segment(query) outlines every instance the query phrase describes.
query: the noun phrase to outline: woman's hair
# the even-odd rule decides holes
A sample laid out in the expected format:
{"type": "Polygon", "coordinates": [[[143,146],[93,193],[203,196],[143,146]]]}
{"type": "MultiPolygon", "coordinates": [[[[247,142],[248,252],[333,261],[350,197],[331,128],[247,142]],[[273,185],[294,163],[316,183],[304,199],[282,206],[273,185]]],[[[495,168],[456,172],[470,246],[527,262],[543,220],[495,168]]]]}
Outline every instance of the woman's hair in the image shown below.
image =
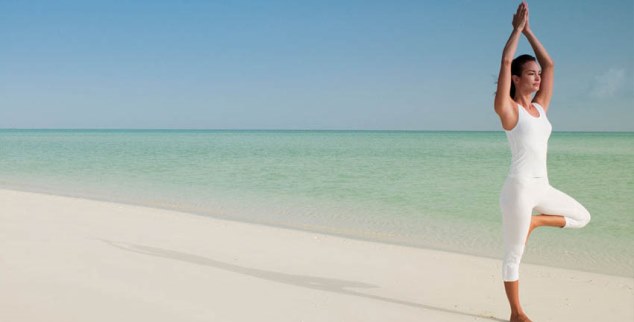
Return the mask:
{"type": "MultiPolygon", "coordinates": [[[[517,57],[512,61],[511,68],[511,75],[521,76],[524,64],[529,61],[536,61],[535,57],[532,56],[527,54],[525,54],[517,57]]],[[[513,81],[511,80],[510,96],[513,100],[514,99],[516,90],[513,81]]]]}

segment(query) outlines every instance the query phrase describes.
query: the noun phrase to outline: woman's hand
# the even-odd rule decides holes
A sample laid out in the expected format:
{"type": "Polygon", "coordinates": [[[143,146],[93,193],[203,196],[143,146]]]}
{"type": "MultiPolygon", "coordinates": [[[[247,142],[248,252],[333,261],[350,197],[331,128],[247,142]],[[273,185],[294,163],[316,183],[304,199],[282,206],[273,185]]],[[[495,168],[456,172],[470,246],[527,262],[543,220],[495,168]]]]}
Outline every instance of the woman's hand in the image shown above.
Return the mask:
{"type": "Polygon", "coordinates": [[[516,14],[513,15],[513,19],[512,23],[514,30],[518,31],[523,32],[528,24],[528,10],[526,2],[522,2],[518,7],[516,14]]]}
{"type": "Polygon", "coordinates": [[[525,5],[526,13],[526,20],[525,25],[523,31],[523,33],[528,33],[530,32],[529,19],[529,12],[528,5],[525,0],[524,2],[523,0],[524,7],[525,5]]]}

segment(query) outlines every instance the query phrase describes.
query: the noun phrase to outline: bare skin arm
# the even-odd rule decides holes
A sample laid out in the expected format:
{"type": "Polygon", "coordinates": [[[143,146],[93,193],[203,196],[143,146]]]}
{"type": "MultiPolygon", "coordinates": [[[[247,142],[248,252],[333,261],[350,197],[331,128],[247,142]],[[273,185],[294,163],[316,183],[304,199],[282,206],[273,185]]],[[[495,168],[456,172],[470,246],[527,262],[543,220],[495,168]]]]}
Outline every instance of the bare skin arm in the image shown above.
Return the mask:
{"type": "Polygon", "coordinates": [[[504,48],[497,85],[497,89],[494,103],[494,107],[496,112],[500,118],[504,129],[509,130],[513,128],[517,122],[518,116],[518,111],[513,100],[509,93],[511,85],[511,64],[516,51],[520,36],[527,23],[527,10],[525,4],[523,3],[518,6],[516,14],[513,17],[512,23],[514,28],[504,48]]]}
{"type": "Polygon", "coordinates": [[[541,73],[541,82],[540,89],[533,98],[533,102],[540,104],[547,112],[552,95],[554,80],[554,63],[544,47],[534,34],[530,28],[528,16],[528,7],[526,3],[526,23],[522,32],[529,42],[535,53],[542,70],[541,73]]]}

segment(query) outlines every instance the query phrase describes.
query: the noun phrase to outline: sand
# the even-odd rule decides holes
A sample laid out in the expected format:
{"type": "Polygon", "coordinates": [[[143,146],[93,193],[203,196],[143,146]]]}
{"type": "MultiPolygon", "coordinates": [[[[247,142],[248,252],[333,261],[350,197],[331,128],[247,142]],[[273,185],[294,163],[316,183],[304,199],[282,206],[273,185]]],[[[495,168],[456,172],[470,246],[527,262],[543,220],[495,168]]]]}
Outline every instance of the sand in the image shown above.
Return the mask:
{"type": "MultiPolygon", "coordinates": [[[[433,250],[370,242],[137,206],[43,194],[0,189],[0,321],[64,321],[180,321],[325,321],[505,321],[509,314],[501,280],[499,260],[433,250]]],[[[534,265],[522,264],[521,294],[525,309],[534,321],[634,321],[634,278],[621,277],[534,265]]]]}

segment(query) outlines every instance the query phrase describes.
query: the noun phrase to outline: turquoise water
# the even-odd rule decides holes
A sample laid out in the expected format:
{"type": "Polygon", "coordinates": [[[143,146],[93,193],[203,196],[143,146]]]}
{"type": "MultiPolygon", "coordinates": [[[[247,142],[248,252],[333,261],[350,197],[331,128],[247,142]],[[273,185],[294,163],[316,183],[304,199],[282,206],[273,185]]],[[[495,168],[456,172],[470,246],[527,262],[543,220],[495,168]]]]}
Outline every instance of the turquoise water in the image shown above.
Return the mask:
{"type": "MultiPolygon", "coordinates": [[[[0,130],[0,187],[154,206],[224,218],[367,239],[499,258],[501,254],[501,216],[498,205],[498,196],[510,164],[510,152],[503,132],[403,132],[377,131],[296,131],[48,130],[0,130]]],[[[579,200],[594,215],[591,224],[582,230],[541,229],[533,232],[524,261],[529,262],[634,277],[634,219],[632,215],[634,183],[634,133],[554,133],[551,137],[549,149],[549,176],[552,185],[579,200]]]]}

